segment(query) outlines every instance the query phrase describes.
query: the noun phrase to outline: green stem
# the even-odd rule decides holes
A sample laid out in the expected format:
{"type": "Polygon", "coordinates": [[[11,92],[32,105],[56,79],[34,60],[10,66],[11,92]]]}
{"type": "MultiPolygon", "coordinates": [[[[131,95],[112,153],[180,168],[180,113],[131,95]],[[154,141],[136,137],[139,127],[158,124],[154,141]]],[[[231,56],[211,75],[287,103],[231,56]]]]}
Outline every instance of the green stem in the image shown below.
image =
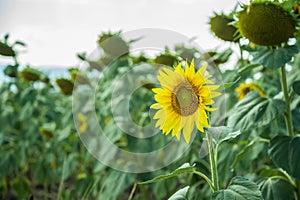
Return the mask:
{"type": "Polygon", "coordinates": [[[294,136],[293,131],[292,122],[292,118],[290,105],[290,101],[289,92],[287,86],[287,82],[285,66],[281,67],[281,81],[282,89],[283,91],[286,104],[287,107],[285,115],[284,114],[287,130],[289,136],[292,137],[294,136]]]}
{"type": "Polygon", "coordinates": [[[206,132],[206,136],[208,141],[209,155],[210,164],[212,180],[215,191],[218,191],[219,189],[219,185],[217,169],[217,165],[215,157],[215,155],[212,142],[212,138],[210,134],[206,132]]]}
{"type": "Polygon", "coordinates": [[[240,59],[242,62],[242,64],[244,64],[244,60],[242,47],[240,42],[238,42],[238,44],[240,52],[240,59]]]}
{"type": "Polygon", "coordinates": [[[198,171],[194,171],[193,173],[200,176],[204,179],[205,179],[205,180],[209,185],[212,191],[215,192],[216,190],[211,180],[204,174],[198,171]]]}
{"type": "Polygon", "coordinates": [[[134,183],[134,185],[130,193],[128,200],[132,200],[133,197],[137,186],[137,183],[134,183]]]}
{"type": "Polygon", "coordinates": [[[65,156],[63,161],[62,172],[61,178],[58,191],[57,200],[60,200],[62,196],[62,192],[64,187],[64,178],[65,170],[66,160],[66,156],[65,156]]]}
{"type": "Polygon", "coordinates": [[[259,142],[270,143],[270,140],[268,139],[262,138],[260,137],[257,141],[259,142]]]}

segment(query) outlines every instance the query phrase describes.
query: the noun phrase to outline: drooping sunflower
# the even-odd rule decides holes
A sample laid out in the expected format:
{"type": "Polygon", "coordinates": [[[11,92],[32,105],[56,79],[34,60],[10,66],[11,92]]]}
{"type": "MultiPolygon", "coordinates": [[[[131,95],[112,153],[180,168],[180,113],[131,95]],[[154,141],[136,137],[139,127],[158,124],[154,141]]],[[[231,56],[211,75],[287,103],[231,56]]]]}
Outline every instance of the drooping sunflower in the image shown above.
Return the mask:
{"type": "Polygon", "coordinates": [[[266,1],[262,1],[252,1],[249,6],[244,6],[244,9],[239,13],[237,25],[239,30],[241,34],[247,38],[251,42],[258,45],[267,46],[277,46],[288,41],[289,38],[293,37],[295,32],[297,23],[295,18],[292,14],[290,10],[285,10],[281,4],[276,2],[266,1]]]}
{"type": "Polygon", "coordinates": [[[223,14],[216,14],[215,16],[210,18],[210,27],[212,32],[219,38],[225,41],[236,42],[238,42],[240,38],[236,33],[237,33],[237,28],[229,23],[231,23],[234,21],[233,17],[228,16],[223,14]]]}
{"type": "Polygon", "coordinates": [[[72,95],[74,87],[74,83],[70,80],[64,78],[60,78],[56,80],[56,82],[60,89],[63,94],[68,95],[72,95]]]}
{"type": "Polygon", "coordinates": [[[24,80],[28,81],[33,82],[40,80],[41,74],[41,72],[37,70],[30,67],[27,67],[21,71],[21,76],[24,80]]]}
{"type": "Polygon", "coordinates": [[[179,141],[182,133],[186,142],[190,142],[191,134],[195,127],[200,131],[204,133],[204,127],[210,128],[209,127],[208,113],[217,109],[211,107],[214,103],[213,98],[221,94],[215,90],[220,87],[210,80],[208,80],[212,75],[205,74],[206,70],[206,66],[201,67],[198,71],[195,72],[194,61],[192,61],[189,66],[188,62],[185,63],[185,69],[182,68],[182,63],[179,63],[174,70],[166,68],[161,69],[157,77],[161,85],[161,88],[154,88],[152,92],[156,93],[154,97],[157,103],[153,104],[150,108],[154,109],[158,109],[153,118],[153,119],[157,119],[156,126],[157,128],[159,126],[163,133],[167,135],[172,131],[172,136],[176,136],[179,141]]]}
{"type": "Polygon", "coordinates": [[[242,83],[235,89],[239,96],[239,100],[241,100],[251,91],[256,91],[258,92],[260,96],[265,97],[265,95],[261,88],[260,88],[256,85],[253,83],[242,83]]]}
{"type": "Polygon", "coordinates": [[[52,131],[49,130],[45,128],[41,128],[40,130],[40,134],[47,138],[52,138],[53,136],[53,135],[52,131]]]}

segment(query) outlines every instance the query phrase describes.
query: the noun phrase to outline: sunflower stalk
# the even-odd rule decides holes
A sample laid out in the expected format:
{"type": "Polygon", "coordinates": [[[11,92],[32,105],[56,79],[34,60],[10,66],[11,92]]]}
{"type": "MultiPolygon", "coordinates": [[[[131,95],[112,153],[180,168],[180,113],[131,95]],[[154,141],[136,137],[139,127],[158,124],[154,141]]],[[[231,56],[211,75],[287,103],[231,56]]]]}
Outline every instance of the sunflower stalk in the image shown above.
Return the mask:
{"type": "Polygon", "coordinates": [[[287,131],[289,136],[292,137],[294,136],[292,122],[292,118],[290,104],[290,98],[288,89],[287,84],[286,71],[285,66],[282,66],[281,69],[281,81],[282,89],[283,91],[286,104],[286,112],[284,116],[285,118],[286,125],[287,131]]]}
{"type": "Polygon", "coordinates": [[[239,49],[240,53],[240,59],[242,63],[243,66],[244,64],[244,59],[242,46],[240,42],[238,42],[239,49]]]}
{"type": "Polygon", "coordinates": [[[213,147],[213,144],[211,135],[207,132],[206,133],[207,140],[208,142],[209,156],[211,172],[213,186],[214,188],[214,192],[219,190],[219,182],[218,177],[217,166],[215,154],[213,147]]]}

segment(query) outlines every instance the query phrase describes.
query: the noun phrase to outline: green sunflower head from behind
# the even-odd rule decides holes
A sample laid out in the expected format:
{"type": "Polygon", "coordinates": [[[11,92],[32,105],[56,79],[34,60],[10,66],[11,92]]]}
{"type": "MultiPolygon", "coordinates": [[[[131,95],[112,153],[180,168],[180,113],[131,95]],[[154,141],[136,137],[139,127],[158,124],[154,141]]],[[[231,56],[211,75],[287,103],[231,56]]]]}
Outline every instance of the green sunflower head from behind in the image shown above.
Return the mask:
{"type": "Polygon", "coordinates": [[[56,80],[56,83],[60,89],[63,94],[68,95],[72,95],[74,86],[74,84],[71,80],[63,78],[60,78],[56,80]]]}
{"type": "Polygon", "coordinates": [[[251,42],[258,45],[267,46],[278,46],[283,43],[287,42],[289,38],[293,37],[296,30],[296,18],[292,14],[292,9],[289,11],[285,10],[282,4],[274,2],[268,1],[254,1],[249,4],[251,5],[244,6],[243,10],[238,13],[238,20],[237,24],[238,26],[239,32],[251,42]]]}
{"type": "Polygon", "coordinates": [[[98,45],[102,48],[105,53],[109,55],[114,57],[123,55],[129,53],[129,47],[128,43],[124,41],[124,40],[121,36],[121,32],[111,33],[113,32],[105,32],[100,35],[98,41],[97,40],[98,45]]]}
{"type": "Polygon", "coordinates": [[[41,72],[35,69],[28,66],[29,67],[27,67],[20,72],[22,78],[27,81],[32,82],[34,82],[40,80],[41,76],[41,72]]]}
{"type": "Polygon", "coordinates": [[[238,42],[240,38],[240,37],[238,34],[237,28],[233,25],[232,24],[234,21],[233,17],[229,15],[221,14],[215,14],[215,16],[211,17],[209,22],[211,31],[215,34],[214,35],[221,39],[225,41],[234,42],[238,42]]]}

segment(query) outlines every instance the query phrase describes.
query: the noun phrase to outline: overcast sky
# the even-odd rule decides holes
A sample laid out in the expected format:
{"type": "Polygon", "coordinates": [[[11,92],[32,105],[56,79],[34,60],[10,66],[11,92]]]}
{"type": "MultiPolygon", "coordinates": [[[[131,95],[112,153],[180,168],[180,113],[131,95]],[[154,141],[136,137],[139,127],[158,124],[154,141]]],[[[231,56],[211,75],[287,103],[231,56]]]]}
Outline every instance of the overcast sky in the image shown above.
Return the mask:
{"type": "Polygon", "coordinates": [[[127,0],[0,0],[0,33],[2,38],[5,33],[11,33],[11,40],[18,39],[24,41],[28,46],[27,51],[20,55],[21,64],[29,64],[36,66],[66,67],[75,65],[79,62],[76,57],[76,53],[85,51],[92,52],[96,47],[97,36],[103,31],[114,30],[130,31],[142,28],[160,28],[172,30],[189,37],[198,36],[197,42],[202,48],[211,49],[223,43],[210,34],[208,23],[208,17],[213,15],[213,11],[219,12],[222,11],[229,12],[236,4],[238,0],[127,0]]]}

